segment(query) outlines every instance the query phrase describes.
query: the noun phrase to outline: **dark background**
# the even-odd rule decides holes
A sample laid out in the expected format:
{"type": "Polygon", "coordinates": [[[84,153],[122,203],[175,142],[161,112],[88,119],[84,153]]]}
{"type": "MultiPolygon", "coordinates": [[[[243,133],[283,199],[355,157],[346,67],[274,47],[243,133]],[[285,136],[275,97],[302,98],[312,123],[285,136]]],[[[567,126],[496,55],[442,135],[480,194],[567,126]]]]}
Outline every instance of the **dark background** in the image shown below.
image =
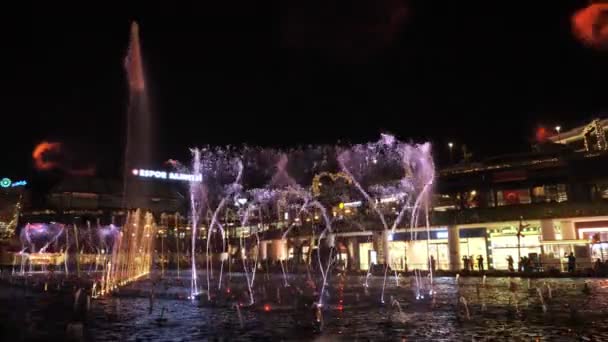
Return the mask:
{"type": "Polygon", "coordinates": [[[571,34],[570,18],[574,11],[586,5],[588,1],[493,1],[361,0],[253,1],[236,0],[215,2],[191,1],[117,4],[50,2],[31,3],[12,15],[14,21],[4,31],[4,61],[2,65],[2,133],[3,158],[0,176],[21,177],[47,177],[33,169],[30,152],[41,140],[61,141],[75,164],[96,163],[98,174],[117,178],[121,172],[128,93],[123,67],[132,19],[139,21],[150,108],[157,119],[157,162],[172,158],[186,161],[189,147],[210,144],[257,144],[281,147],[307,143],[364,142],[378,139],[380,132],[389,131],[406,140],[433,141],[439,162],[445,164],[448,140],[456,143],[455,152],[465,143],[476,159],[495,154],[528,150],[537,127],[561,125],[566,130],[601,115],[606,106],[605,98],[608,54],[583,47],[571,34]]]}

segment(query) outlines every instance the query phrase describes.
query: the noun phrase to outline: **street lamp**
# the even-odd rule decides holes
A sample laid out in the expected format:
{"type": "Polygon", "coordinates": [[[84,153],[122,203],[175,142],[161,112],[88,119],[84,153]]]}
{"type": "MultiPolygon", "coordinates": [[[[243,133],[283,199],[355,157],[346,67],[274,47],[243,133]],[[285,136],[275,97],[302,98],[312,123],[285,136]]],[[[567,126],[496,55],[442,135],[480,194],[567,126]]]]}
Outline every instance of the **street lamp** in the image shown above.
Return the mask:
{"type": "Polygon", "coordinates": [[[451,142],[449,142],[448,145],[450,153],[450,164],[454,163],[453,162],[453,143],[451,142]]]}
{"type": "Polygon", "coordinates": [[[522,267],[521,258],[521,238],[523,235],[522,233],[524,228],[526,228],[530,226],[530,224],[526,223],[525,225],[524,222],[523,216],[520,216],[520,221],[517,233],[517,238],[518,258],[518,271],[523,271],[522,267]]]}
{"type": "Polygon", "coordinates": [[[558,138],[558,143],[559,143],[561,139],[560,138],[561,125],[560,127],[559,125],[555,127],[556,132],[557,130],[558,138]]]}

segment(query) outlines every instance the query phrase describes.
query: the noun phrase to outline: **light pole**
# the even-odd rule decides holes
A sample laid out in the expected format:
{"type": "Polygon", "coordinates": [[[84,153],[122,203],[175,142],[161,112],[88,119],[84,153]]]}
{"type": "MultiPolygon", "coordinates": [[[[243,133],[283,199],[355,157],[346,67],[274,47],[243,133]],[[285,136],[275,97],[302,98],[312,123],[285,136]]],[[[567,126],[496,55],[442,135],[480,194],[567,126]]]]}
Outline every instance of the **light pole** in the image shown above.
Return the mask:
{"type": "Polygon", "coordinates": [[[518,244],[518,271],[523,271],[521,263],[521,238],[523,234],[522,233],[523,229],[528,227],[530,225],[528,224],[524,224],[523,221],[523,216],[521,216],[517,234],[518,244]]]}
{"type": "Polygon", "coordinates": [[[165,258],[164,249],[164,232],[162,233],[161,234],[161,276],[164,276],[164,262],[165,258]]]}
{"type": "Polygon", "coordinates": [[[177,223],[177,219],[176,221],[175,229],[176,243],[176,252],[177,261],[176,259],[177,272],[177,276],[178,280],[180,276],[180,264],[179,266],[180,261],[180,257],[179,240],[179,232],[177,223]]]}
{"type": "Polygon", "coordinates": [[[450,142],[448,144],[450,155],[450,164],[453,164],[453,144],[454,143],[450,142]]]}
{"type": "Polygon", "coordinates": [[[558,144],[561,140],[560,137],[561,125],[560,127],[559,125],[555,127],[555,130],[557,131],[558,137],[558,142],[557,140],[558,144]]]}

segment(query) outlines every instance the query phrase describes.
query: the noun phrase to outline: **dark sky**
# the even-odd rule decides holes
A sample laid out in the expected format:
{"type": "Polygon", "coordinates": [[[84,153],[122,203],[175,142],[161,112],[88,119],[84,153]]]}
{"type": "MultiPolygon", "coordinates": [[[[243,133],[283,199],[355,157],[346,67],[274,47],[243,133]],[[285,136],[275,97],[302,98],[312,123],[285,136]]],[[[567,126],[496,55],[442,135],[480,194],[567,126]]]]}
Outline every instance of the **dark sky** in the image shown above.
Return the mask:
{"type": "Polygon", "coordinates": [[[186,158],[189,146],[212,144],[258,144],[278,146],[342,141],[363,142],[377,139],[382,131],[393,132],[403,139],[433,140],[438,155],[445,157],[446,142],[465,143],[476,157],[526,150],[538,125],[572,127],[601,114],[607,107],[606,89],[608,54],[584,48],[571,34],[570,17],[575,10],[586,5],[587,1],[506,1],[351,0],[229,1],[169,1],[126,5],[87,6],[44,1],[15,15],[16,24],[8,35],[3,52],[10,58],[3,65],[3,127],[19,127],[0,138],[5,149],[2,174],[13,176],[32,175],[31,151],[37,142],[47,140],[63,142],[76,164],[95,162],[101,173],[117,173],[120,169],[128,91],[123,68],[131,19],[139,20],[149,102],[157,123],[158,160],[186,158]]]}

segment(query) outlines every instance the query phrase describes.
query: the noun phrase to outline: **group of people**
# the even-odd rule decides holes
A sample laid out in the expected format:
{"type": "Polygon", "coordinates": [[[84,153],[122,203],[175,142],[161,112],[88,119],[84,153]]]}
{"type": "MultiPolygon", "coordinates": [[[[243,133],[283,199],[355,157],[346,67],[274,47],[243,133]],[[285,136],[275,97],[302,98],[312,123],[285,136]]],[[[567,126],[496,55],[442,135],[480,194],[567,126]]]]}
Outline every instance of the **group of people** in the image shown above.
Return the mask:
{"type": "MultiPolygon", "coordinates": [[[[474,256],[465,256],[462,257],[463,263],[463,271],[474,271],[475,264],[475,260],[477,261],[477,267],[478,271],[484,271],[484,265],[483,263],[484,259],[482,255],[480,255],[475,259],[474,256]]],[[[536,266],[539,270],[541,265],[540,258],[534,260],[526,256],[522,256],[518,264],[518,272],[525,272],[533,270],[536,266]]],[[[597,274],[608,274],[608,259],[604,262],[597,258],[593,265],[593,271],[597,274]]],[[[572,252],[564,256],[567,261],[567,271],[571,273],[576,272],[576,258],[572,252]]],[[[515,270],[513,257],[510,254],[506,259],[508,266],[508,270],[513,273],[515,270]]],[[[434,270],[434,261],[431,256],[431,265],[434,270]]]]}
{"type": "Polygon", "coordinates": [[[593,271],[594,271],[596,275],[608,275],[608,260],[604,261],[600,260],[602,259],[597,258],[593,265],[593,271]]]}
{"type": "MultiPolygon", "coordinates": [[[[535,270],[539,271],[543,270],[543,265],[541,261],[541,255],[536,258],[532,258],[527,256],[522,256],[519,261],[518,266],[518,272],[527,272],[535,270]]],[[[567,260],[567,272],[574,272],[576,269],[576,257],[571,253],[564,256],[567,260]]],[[[508,265],[508,269],[511,273],[515,271],[514,266],[514,258],[510,255],[506,258],[508,265]]]]}
{"type": "MultiPolygon", "coordinates": [[[[464,255],[462,259],[463,261],[463,270],[468,271],[473,271],[474,269],[475,263],[475,259],[473,255],[469,256],[464,255]]],[[[478,255],[476,259],[477,263],[478,271],[484,271],[484,259],[482,255],[478,255]]]]}

